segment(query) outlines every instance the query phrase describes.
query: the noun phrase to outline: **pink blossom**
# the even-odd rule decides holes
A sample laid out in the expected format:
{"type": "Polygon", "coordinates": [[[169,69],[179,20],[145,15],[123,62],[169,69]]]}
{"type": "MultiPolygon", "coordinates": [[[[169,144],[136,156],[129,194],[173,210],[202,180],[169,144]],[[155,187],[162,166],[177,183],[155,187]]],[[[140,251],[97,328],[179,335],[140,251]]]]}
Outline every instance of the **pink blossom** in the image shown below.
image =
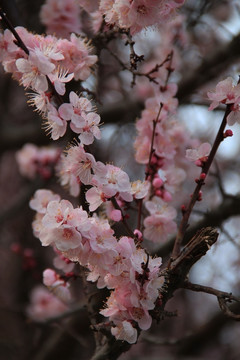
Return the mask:
{"type": "Polygon", "coordinates": [[[61,117],[59,112],[53,105],[49,103],[48,105],[47,120],[45,123],[45,127],[46,131],[49,131],[53,140],[56,140],[63,136],[65,133],[67,128],[67,124],[66,120],[61,117]]]}
{"type": "Polygon", "coordinates": [[[210,105],[209,110],[212,110],[216,108],[220,103],[227,104],[239,104],[240,102],[240,84],[236,85],[233,84],[233,80],[230,76],[228,78],[222,81],[221,81],[217,84],[215,92],[208,92],[207,94],[209,98],[212,102],[210,105]]]}
{"type": "Polygon", "coordinates": [[[139,307],[140,308],[135,307],[131,308],[130,307],[129,313],[133,320],[137,321],[139,326],[142,330],[146,330],[150,328],[152,323],[152,318],[149,314],[149,313],[146,309],[139,307]]]}
{"type": "Polygon", "coordinates": [[[143,136],[139,134],[136,139],[134,143],[134,147],[136,152],[135,155],[136,161],[140,163],[141,164],[147,164],[148,160],[149,160],[149,156],[151,145],[150,139],[146,136],[143,136]]]}
{"type": "Polygon", "coordinates": [[[165,204],[161,199],[157,197],[153,197],[152,201],[147,201],[145,205],[147,209],[150,213],[150,216],[147,216],[144,221],[145,230],[144,231],[144,236],[149,240],[155,242],[159,242],[167,240],[168,235],[174,233],[176,230],[176,224],[173,220],[176,216],[176,210],[172,207],[165,204]]]}
{"type": "MultiPolygon", "coordinates": [[[[59,228],[61,225],[66,224],[74,226],[77,226],[78,224],[76,217],[76,211],[77,209],[74,210],[73,205],[67,200],[63,200],[59,201],[52,201],[48,204],[47,209],[47,211],[43,219],[43,225],[49,229],[59,228]]],[[[85,212],[82,213],[85,214],[85,212]]]]}
{"type": "Polygon", "coordinates": [[[119,168],[109,164],[104,167],[98,168],[102,171],[98,171],[93,177],[92,180],[92,184],[95,186],[87,191],[86,196],[87,201],[90,203],[90,211],[94,211],[104,202],[117,194],[125,201],[132,201],[131,186],[128,175],[123,171],[119,168]]]}
{"type": "Polygon", "coordinates": [[[45,214],[49,202],[52,201],[60,201],[60,197],[58,194],[54,194],[52,191],[44,189],[40,189],[35,192],[34,197],[30,200],[29,204],[30,208],[36,211],[41,214],[45,214]]]}
{"type": "Polygon", "coordinates": [[[121,220],[122,220],[122,214],[120,210],[115,209],[111,211],[110,216],[110,217],[113,221],[118,222],[121,220]]]}
{"type": "Polygon", "coordinates": [[[131,189],[131,185],[127,173],[119,168],[109,164],[107,164],[104,170],[94,175],[92,181],[92,185],[99,186],[107,197],[111,197],[116,195],[117,193],[126,201],[132,201],[131,189]]]}
{"type": "Polygon", "coordinates": [[[193,161],[198,161],[203,162],[201,161],[206,161],[208,156],[210,153],[211,149],[211,145],[208,143],[203,143],[196,149],[187,149],[186,152],[186,156],[188,160],[193,161]]]}
{"type": "Polygon", "coordinates": [[[101,14],[105,16],[105,21],[108,23],[113,24],[118,21],[118,14],[115,8],[115,0],[101,0],[99,5],[99,9],[101,13],[101,14]]]}
{"type": "Polygon", "coordinates": [[[62,104],[59,108],[59,113],[64,120],[72,120],[70,125],[73,131],[79,134],[79,138],[82,144],[89,145],[94,141],[94,137],[101,139],[101,134],[100,130],[98,126],[100,121],[100,116],[94,112],[91,112],[92,107],[91,102],[87,99],[83,97],[79,97],[77,94],[72,91],[69,97],[70,103],[62,104]]]}
{"type": "MultiPolygon", "coordinates": [[[[77,142],[75,146],[71,146],[66,152],[66,156],[62,156],[60,164],[58,167],[59,177],[60,175],[61,180],[67,176],[73,175],[77,179],[78,183],[82,183],[90,186],[94,171],[95,173],[100,167],[105,166],[101,163],[96,161],[94,157],[90,153],[86,153],[82,145],[77,142]]],[[[64,181],[65,186],[67,181],[64,181]]]]}
{"type": "MultiPolygon", "coordinates": [[[[141,117],[137,122],[136,126],[138,134],[134,144],[136,152],[136,160],[140,163],[148,164],[149,159],[149,155],[151,147],[151,143],[153,128],[153,121],[156,120],[161,102],[163,104],[155,130],[155,134],[153,147],[155,151],[155,155],[162,159],[162,163],[172,161],[176,155],[177,148],[182,140],[180,137],[179,124],[171,117],[170,121],[169,115],[175,113],[178,101],[174,97],[177,87],[168,85],[166,91],[160,92],[158,91],[154,97],[148,98],[145,104],[145,108],[142,112],[141,117]]],[[[181,125],[182,132],[184,131],[181,125]]]]}
{"type": "MultiPolygon", "coordinates": [[[[26,58],[27,56],[22,49],[19,48],[14,42],[14,37],[10,30],[6,29],[3,34],[0,34],[0,60],[2,63],[5,71],[13,73],[13,77],[19,81],[20,81],[21,77],[21,75],[18,71],[17,67],[16,66],[16,59],[21,58],[26,58]]],[[[20,26],[16,28],[16,31],[19,33],[20,26]]],[[[27,32],[25,29],[24,30],[27,32]]]]}
{"type": "Polygon", "coordinates": [[[59,281],[59,278],[54,270],[50,269],[46,269],[45,271],[44,269],[43,276],[43,281],[44,285],[49,286],[53,285],[58,279],[59,281]]]}
{"type": "Polygon", "coordinates": [[[70,41],[63,39],[59,39],[58,43],[58,47],[61,51],[64,56],[64,60],[59,64],[66,69],[71,73],[74,72],[74,80],[86,80],[90,76],[91,72],[91,67],[95,64],[97,60],[97,56],[89,54],[91,50],[86,42],[79,37],[78,38],[75,34],[71,34],[70,41]]]}
{"type": "Polygon", "coordinates": [[[33,144],[28,143],[30,144],[25,144],[23,148],[16,153],[16,159],[19,165],[20,171],[22,175],[32,179],[35,177],[37,171],[35,161],[37,157],[38,151],[37,147],[33,144]]]}
{"type": "Polygon", "coordinates": [[[33,320],[42,322],[50,318],[61,314],[68,309],[67,305],[60,300],[45,288],[42,286],[38,286],[33,289],[30,296],[30,303],[27,309],[27,313],[33,320]]]}
{"type": "Polygon", "coordinates": [[[55,34],[59,37],[69,37],[71,32],[80,33],[80,10],[75,0],[47,0],[41,8],[40,14],[40,18],[42,22],[47,28],[47,32],[50,34],[55,34]]]}
{"type": "Polygon", "coordinates": [[[52,201],[48,204],[46,213],[43,218],[42,221],[43,228],[40,232],[39,237],[44,247],[53,243],[54,243],[57,248],[62,251],[67,251],[68,249],[72,249],[76,248],[81,245],[82,238],[81,231],[87,231],[91,225],[88,221],[88,217],[86,212],[79,208],[74,209],[72,205],[69,201],[65,200],[59,201],[52,201]],[[79,232],[79,228],[81,229],[79,232]]]}
{"type": "Polygon", "coordinates": [[[131,192],[135,199],[141,199],[146,197],[150,188],[150,183],[147,181],[141,182],[140,180],[134,181],[136,182],[131,183],[131,192]]]}
{"type": "Polygon", "coordinates": [[[66,258],[60,253],[53,259],[53,263],[54,267],[58,269],[63,271],[65,273],[71,272],[73,269],[75,264],[68,259],[66,258]]]}
{"type": "Polygon", "coordinates": [[[63,280],[61,278],[54,270],[50,269],[46,269],[43,273],[43,282],[56,297],[65,303],[68,303],[71,299],[71,295],[69,289],[69,283],[67,283],[63,280]]]}
{"type": "Polygon", "coordinates": [[[16,154],[16,158],[19,168],[21,175],[22,175],[30,179],[34,179],[38,175],[45,179],[49,178],[52,174],[52,169],[53,165],[55,165],[58,160],[59,156],[59,149],[54,147],[38,147],[33,144],[27,143],[16,154]]]}
{"type": "Polygon", "coordinates": [[[58,68],[57,71],[51,74],[49,74],[49,77],[55,88],[56,92],[62,96],[65,94],[65,84],[73,79],[74,75],[73,73],[70,74],[69,75],[67,70],[63,70],[62,68],[58,68]]]}
{"type": "Polygon", "coordinates": [[[229,115],[227,117],[227,122],[229,126],[231,126],[235,124],[236,122],[239,123],[240,123],[240,97],[239,99],[239,103],[234,103],[236,104],[231,105],[231,111],[229,115]]]}
{"type": "Polygon", "coordinates": [[[6,29],[3,34],[1,32],[0,37],[0,61],[4,63],[5,61],[9,61],[11,56],[14,60],[16,54],[19,50],[19,48],[13,41],[14,38],[13,35],[10,30],[6,29]]]}
{"type": "Polygon", "coordinates": [[[99,8],[100,12],[105,16],[105,21],[111,24],[115,24],[121,28],[130,28],[132,34],[138,32],[144,28],[153,25],[157,24],[161,21],[168,19],[174,12],[174,10],[182,5],[184,1],[165,1],[152,0],[151,2],[147,0],[137,0],[133,1],[123,0],[101,0],[99,8]]]}
{"type": "Polygon", "coordinates": [[[104,202],[109,198],[112,196],[108,197],[107,197],[101,189],[96,187],[91,187],[86,193],[86,199],[89,204],[90,204],[89,209],[90,211],[94,211],[104,202]]]}
{"type": "Polygon", "coordinates": [[[94,136],[97,140],[101,139],[101,132],[98,126],[100,122],[100,116],[97,114],[92,112],[85,115],[84,116],[84,124],[78,125],[80,125],[80,129],[78,131],[78,126],[76,127],[71,124],[71,126],[77,133],[80,132],[79,138],[82,144],[87,145],[89,145],[93,143],[94,139],[94,136]]]}
{"type": "Polygon", "coordinates": [[[69,191],[70,194],[74,197],[75,197],[79,196],[81,183],[78,177],[68,169],[67,157],[63,155],[60,160],[60,161],[57,166],[56,170],[59,177],[61,186],[66,187],[69,191]]]}
{"type": "Polygon", "coordinates": [[[147,239],[152,241],[155,242],[161,242],[166,240],[168,236],[168,235],[173,234],[176,230],[177,229],[176,224],[171,218],[169,219],[166,214],[166,216],[162,215],[151,215],[147,217],[146,217],[144,221],[145,230],[144,231],[144,235],[147,239]]]}
{"type": "Polygon", "coordinates": [[[41,50],[36,48],[35,50],[30,52],[28,59],[17,59],[16,64],[18,71],[22,73],[21,81],[23,85],[28,88],[30,87],[37,91],[47,91],[48,85],[46,75],[50,74],[55,68],[55,65],[51,62],[47,56],[45,56],[41,50]]]}
{"type": "Polygon", "coordinates": [[[63,118],[63,119],[67,120],[71,120],[76,126],[79,122],[84,121],[84,119],[81,115],[91,111],[92,107],[91,103],[87,98],[83,97],[79,97],[75,92],[71,91],[69,95],[69,97],[70,103],[66,103],[62,104],[59,108],[59,112],[63,118]]]}
{"type": "Polygon", "coordinates": [[[28,100],[28,103],[32,106],[34,106],[39,113],[44,117],[46,117],[48,110],[48,106],[50,102],[50,96],[47,95],[49,94],[42,91],[36,92],[37,91],[29,93],[28,93],[30,100],[28,100]]]}
{"type": "Polygon", "coordinates": [[[48,229],[45,226],[43,229],[40,233],[39,236],[40,241],[41,241],[43,246],[47,246],[51,244],[53,244],[61,251],[66,251],[69,249],[74,249],[80,246],[81,244],[82,237],[80,232],[76,230],[76,228],[72,226],[63,224],[62,226],[54,228],[48,229]]]}
{"type": "Polygon", "coordinates": [[[137,329],[132,326],[131,321],[124,320],[123,322],[118,321],[120,322],[117,325],[117,326],[111,328],[111,332],[113,336],[115,336],[116,339],[119,340],[127,341],[128,343],[132,344],[136,343],[137,339],[137,329]]]}
{"type": "Polygon", "coordinates": [[[127,1],[118,1],[116,5],[116,10],[118,13],[119,19],[119,23],[120,27],[124,27],[131,28],[131,33],[133,34],[148,26],[153,25],[159,21],[159,17],[160,15],[159,11],[161,7],[161,5],[158,0],[154,0],[150,2],[147,0],[138,0],[131,3],[127,1]]]}
{"type": "MultiPolygon", "coordinates": [[[[110,227],[104,228],[98,225],[101,225],[96,223],[94,224],[92,223],[91,227],[89,230],[88,234],[90,235],[89,238],[89,242],[90,246],[94,253],[99,254],[103,254],[109,251],[110,250],[115,249],[117,242],[116,238],[113,235],[113,231],[110,227]]],[[[110,263],[112,263],[112,259],[110,259],[110,263]]],[[[99,264],[99,260],[97,260],[98,262],[99,264]]]]}

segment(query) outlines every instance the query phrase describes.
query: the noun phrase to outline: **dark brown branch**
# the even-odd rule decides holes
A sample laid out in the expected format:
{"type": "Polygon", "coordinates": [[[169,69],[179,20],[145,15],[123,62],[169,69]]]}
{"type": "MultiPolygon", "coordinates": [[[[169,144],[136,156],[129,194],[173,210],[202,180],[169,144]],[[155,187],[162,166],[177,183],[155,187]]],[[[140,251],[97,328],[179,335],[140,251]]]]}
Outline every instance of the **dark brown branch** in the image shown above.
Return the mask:
{"type": "MultiPolygon", "coordinates": [[[[216,230],[210,227],[200,230],[182,251],[178,258],[173,261],[170,267],[162,272],[162,276],[164,276],[165,280],[160,292],[160,297],[161,305],[154,310],[152,314],[154,318],[160,320],[164,315],[165,309],[164,309],[167,302],[173,295],[173,294],[177,289],[181,288],[191,267],[202,257],[217,240],[218,234],[216,230]]],[[[132,346],[126,342],[116,341],[110,334],[106,333],[105,339],[105,343],[97,348],[95,353],[91,360],[116,360],[121,354],[129,349],[132,346]]],[[[107,331],[107,323],[104,330],[104,325],[98,324],[101,326],[99,331],[107,331]]]]}
{"type": "Polygon", "coordinates": [[[16,45],[20,47],[27,55],[29,55],[29,51],[25,44],[24,43],[21,38],[16,31],[14,27],[11,23],[6,15],[2,10],[0,7],[0,14],[2,22],[5,24],[6,28],[7,28],[11,31],[14,36],[16,40],[16,45]]]}
{"type": "Polygon", "coordinates": [[[236,314],[231,311],[227,305],[227,302],[225,298],[223,297],[218,297],[218,299],[219,305],[224,314],[229,317],[235,320],[240,321],[240,314],[236,314]]]}
{"type": "Polygon", "coordinates": [[[206,253],[217,240],[218,236],[217,230],[211,227],[206,227],[208,228],[201,229],[189,242],[183,249],[177,258],[171,262],[169,266],[162,274],[164,277],[164,283],[160,291],[160,297],[161,305],[157,311],[156,317],[160,320],[162,316],[165,306],[167,302],[173,295],[173,294],[177,289],[182,288],[188,274],[191,268],[200,258],[206,254],[206,253]]]}
{"type": "Polygon", "coordinates": [[[121,341],[116,341],[113,337],[107,341],[104,345],[100,346],[97,348],[95,353],[91,359],[92,360],[116,360],[123,353],[129,350],[131,346],[131,345],[125,342],[121,341]]]}
{"type": "Polygon", "coordinates": [[[136,54],[134,47],[135,43],[135,41],[133,41],[132,37],[129,30],[124,30],[124,29],[120,31],[125,34],[127,38],[126,45],[129,45],[130,49],[130,63],[131,69],[135,69],[136,71],[138,62],[140,62],[144,60],[144,55],[140,55],[136,54]]]}

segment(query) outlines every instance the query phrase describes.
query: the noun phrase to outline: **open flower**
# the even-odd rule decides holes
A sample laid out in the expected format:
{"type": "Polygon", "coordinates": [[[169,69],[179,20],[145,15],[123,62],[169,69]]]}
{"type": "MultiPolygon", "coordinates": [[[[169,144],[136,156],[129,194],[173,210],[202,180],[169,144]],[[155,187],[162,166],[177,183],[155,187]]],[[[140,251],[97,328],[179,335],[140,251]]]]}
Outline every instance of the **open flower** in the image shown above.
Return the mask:
{"type": "Polygon", "coordinates": [[[203,143],[196,149],[187,149],[186,152],[186,158],[191,161],[195,161],[196,165],[197,165],[201,166],[204,161],[205,163],[211,150],[211,145],[208,143],[203,143]]]}
{"type": "Polygon", "coordinates": [[[233,79],[229,76],[228,78],[222,81],[221,81],[217,84],[215,92],[208,92],[207,94],[209,98],[212,102],[210,105],[209,110],[212,110],[216,108],[220,103],[227,104],[239,104],[240,102],[240,84],[234,85],[233,83],[233,79]]]}
{"type": "Polygon", "coordinates": [[[48,75],[55,69],[55,65],[52,63],[48,57],[44,55],[42,51],[38,48],[34,49],[36,50],[30,51],[28,59],[21,58],[16,60],[16,66],[18,70],[22,75],[21,81],[23,85],[28,88],[30,87],[37,91],[47,91],[48,87],[48,83],[47,80],[46,75],[48,75]]]}

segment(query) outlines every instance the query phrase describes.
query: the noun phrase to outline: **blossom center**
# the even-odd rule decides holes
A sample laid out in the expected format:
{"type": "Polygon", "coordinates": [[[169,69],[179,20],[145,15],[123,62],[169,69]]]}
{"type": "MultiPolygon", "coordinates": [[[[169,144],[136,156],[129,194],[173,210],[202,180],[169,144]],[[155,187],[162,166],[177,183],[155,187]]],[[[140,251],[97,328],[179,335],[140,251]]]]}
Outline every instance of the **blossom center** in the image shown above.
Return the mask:
{"type": "Polygon", "coordinates": [[[71,229],[65,228],[63,231],[63,237],[68,240],[69,239],[73,236],[73,233],[71,229]]]}
{"type": "Polygon", "coordinates": [[[139,5],[137,9],[137,12],[143,15],[145,15],[147,13],[147,9],[145,5],[139,5]]]}

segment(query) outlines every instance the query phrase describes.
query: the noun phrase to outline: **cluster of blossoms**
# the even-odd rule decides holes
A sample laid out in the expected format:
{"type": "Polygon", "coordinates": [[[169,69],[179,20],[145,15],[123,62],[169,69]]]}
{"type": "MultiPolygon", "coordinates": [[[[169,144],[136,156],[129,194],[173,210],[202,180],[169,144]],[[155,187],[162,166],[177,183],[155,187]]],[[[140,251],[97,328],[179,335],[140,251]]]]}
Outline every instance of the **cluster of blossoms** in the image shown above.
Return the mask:
{"type": "Polygon", "coordinates": [[[89,1],[83,0],[46,0],[41,9],[40,16],[41,21],[46,27],[48,34],[55,34],[59,37],[64,37],[68,38],[72,32],[77,33],[81,33],[81,21],[80,14],[83,9],[89,13],[92,27],[95,32],[99,31],[103,23],[103,18],[106,25],[105,30],[112,26],[116,26],[122,29],[130,29],[132,35],[147,27],[164,23],[173,18],[177,9],[183,5],[184,0],[109,0],[93,0],[89,1]]]}
{"type": "MultiPolygon", "coordinates": [[[[71,195],[74,196],[78,196],[80,192],[80,185],[82,184],[91,186],[91,188],[86,191],[86,198],[89,204],[89,210],[92,212],[98,209],[99,206],[114,197],[120,202],[130,202],[134,199],[142,199],[146,197],[148,193],[150,185],[148,181],[141,182],[140,180],[131,183],[127,174],[120,168],[110,164],[105,164],[99,161],[96,161],[93,155],[85,151],[84,147],[81,144],[77,143],[73,146],[71,146],[61,158],[57,168],[59,174],[61,185],[68,187],[71,195]]],[[[120,210],[114,209],[109,210],[113,216],[118,214],[115,221],[119,221],[121,219],[120,210]]],[[[115,219],[111,216],[109,217],[113,219],[115,219]]]]}
{"type": "Polygon", "coordinates": [[[11,32],[7,29],[0,36],[0,42],[1,54],[0,59],[6,72],[11,72],[14,78],[18,80],[24,87],[33,91],[30,101],[46,120],[46,127],[49,131],[53,140],[56,140],[65,134],[67,121],[70,120],[72,130],[79,134],[81,133],[80,138],[83,143],[88,144],[93,141],[93,136],[100,138],[100,132],[97,126],[100,121],[100,117],[91,110],[92,106],[88,100],[81,97],[72,92],[69,99],[70,103],[64,103],[60,97],[61,109],[56,106],[56,100],[51,88],[54,88],[55,93],[61,96],[65,94],[65,84],[73,79],[78,80],[85,80],[91,75],[91,67],[97,62],[97,56],[89,54],[89,47],[84,40],[72,33],[69,40],[65,39],[58,39],[53,36],[43,36],[31,34],[21,27],[16,27],[16,31],[23,41],[28,50],[27,52],[15,44],[14,37],[11,32]]]}
{"type": "MultiPolygon", "coordinates": [[[[149,311],[154,309],[159,294],[158,290],[162,284],[162,280],[159,276],[159,268],[161,264],[161,258],[153,258],[146,253],[146,251],[136,245],[132,237],[123,236],[119,240],[114,236],[114,232],[107,221],[95,216],[91,217],[81,208],[74,208],[68,200],[61,200],[59,196],[48,190],[38,190],[30,203],[31,208],[37,211],[36,219],[33,224],[34,233],[40,240],[43,246],[51,245],[63,253],[66,258],[78,262],[89,269],[88,281],[96,281],[99,288],[107,287],[112,290],[105,309],[101,311],[101,315],[108,316],[113,323],[111,331],[116,338],[133,343],[137,340],[137,328],[145,330],[151,326],[152,319],[149,311]]],[[[44,274],[44,283],[54,289],[63,292],[64,284],[54,271],[47,269],[44,274]]],[[[66,287],[63,294],[66,296],[66,287]]]]}
{"type": "Polygon", "coordinates": [[[177,88],[175,84],[170,84],[162,91],[155,92],[155,96],[146,100],[145,104],[145,108],[142,112],[141,117],[136,124],[138,134],[135,141],[136,157],[137,162],[146,165],[146,171],[148,175],[148,180],[151,180],[152,186],[150,198],[145,205],[150,214],[144,221],[145,230],[143,235],[148,239],[157,242],[161,236],[161,240],[166,239],[168,235],[175,232],[176,226],[174,219],[176,216],[176,210],[168,204],[172,199],[174,195],[185,178],[186,174],[182,167],[179,160],[184,157],[186,144],[189,140],[186,132],[183,126],[174,118],[178,102],[174,95],[176,94],[177,88]],[[151,149],[152,138],[154,129],[154,122],[156,122],[153,146],[154,151],[149,162],[149,156],[151,149]],[[159,114],[160,105],[161,109],[159,114]]]}
{"type": "Polygon", "coordinates": [[[58,39],[52,35],[45,36],[32,34],[22,27],[16,27],[16,31],[29,51],[29,54],[15,44],[15,39],[12,33],[7,28],[0,37],[1,61],[5,71],[13,73],[13,77],[20,81],[26,87],[41,92],[47,91],[48,85],[46,75],[50,78],[55,87],[57,92],[59,92],[58,86],[62,88],[59,94],[63,95],[64,91],[62,89],[64,83],[69,81],[73,78],[76,80],[86,80],[89,76],[91,72],[91,67],[97,62],[97,55],[90,55],[91,49],[86,40],[72,33],[69,40],[65,39],[58,39]],[[67,72],[70,76],[66,77],[67,72]],[[62,83],[61,87],[59,83],[62,83]]]}
{"type": "Polygon", "coordinates": [[[132,35],[149,26],[156,25],[165,21],[172,17],[178,7],[183,6],[184,0],[150,0],[99,0],[91,1],[91,3],[85,0],[78,0],[78,2],[85,10],[89,12],[93,19],[95,30],[99,30],[99,27],[102,23],[103,16],[107,25],[115,25],[122,29],[130,29],[132,35]]]}
{"type": "MultiPolygon", "coordinates": [[[[181,165],[188,138],[184,128],[176,121],[175,114],[178,103],[175,97],[177,89],[176,84],[167,84],[166,78],[161,80],[158,87],[153,86],[152,95],[145,103],[145,109],[136,125],[138,133],[135,143],[136,161],[147,166],[147,176],[145,181],[130,182],[128,175],[118,167],[98,161],[86,149],[95,139],[100,139],[101,135],[99,128],[100,118],[88,99],[71,91],[67,103],[63,102],[61,96],[65,94],[65,84],[73,79],[78,80],[86,80],[91,72],[91,67],[97,62],[97,57],[89,54],[89,48],[85,41],[72,33],[68,39],[59,39],[50,35],[45,37],[29,33],[19,26],[16,30],[29,51],[24,51],[15,44],[13,35],[7,29],[0,37],[1,58],[5,71],[10,72],[25,87],[33,91],[31,102],[46,120],[46,127],[50,131],[52,139],[56,140],[64,135],[68,124],[78,136],[80,141],[73,145],[62,155],[57,167],[61,185],[69,187],[71,195],[78,197],[82,183],[88,187],[85,195],[91,212],[95,212],[102,204],[106,204],[108,219],[115,221],[124,220],[124,205],[135,200],[139,205],[143,200],[149,215],[144,218],[144,237],[155,242],[166,240],[167,236],[176,231],[176,210],[169,204],[186,175],[181,165]]],[[[73,264],[66,264],[66,260],[76,262],[88,269],[88,281],[96,281],[99,288],[107,287],[111,293],[101,314],[109,318],[112,323],[111,332],[117,339],[135,343],[137,339],[139,331],[149,329],[152,321],[151,312],[155,307],[159,297],[159,290],[163,281],[159,274],[161,258],[153,258],[141,247],[142,233],[138,230],[128,236],[116,237],[107,219],[101,217],[95,213],[91,216],[81,207],[74,208],[70,201],[64,200],[49,190],[40,189],[36,192],[30,203],[30,207],[37,212],[33,225],[34,235],[39,238],[43,246],[52,246],[59,256],[55,259],[55,265],[64,271],[69,271],[73,264]]],[[[78,0],[77,4],[89,12],[100,26],[104,17],[105,23],[127,29],[133,34],[148,26],[167,19],[184,1],[109,0],[91,1],[78,0]]],[[[61,299],[67,302],[71,299],[68,283],[53,270],[47,269],[44,273],[44,284],[61,299]]],[[[34,174],[39,171],[39,159],[29,160],[32,150],[29,146],[18,158],[22,170],[22,174],[34,174]]],[[[65,26],[65,32],[80,30],[75,16],[71,17],[77,3],[68,0],[64,5],[69,11],[65,25],[69,22],[71,26],[65,26]]],[[[47,20],[50,5],[56,8],[57,23],[61,15],[61,8],[53,1],[48,1],[42,11],[42,16],[47,20]]],[[[159,78],[170,70],[159,71],[159,78]]],[[[61,312],[65,307],[58,306],[61,312]]]]}
{"type": "Polygon", "coordinates": [[[33,144],[28,143],[23,146],[23,148],[16,153],[16,158],[19,168],[21,175],[30,179],[34,179],[39,174],[43,179],[47,179],[52,176],[54,167],[58,160],[60,156],[60,148],[54,147],[40,147],[40,148],[33,144]]]}

